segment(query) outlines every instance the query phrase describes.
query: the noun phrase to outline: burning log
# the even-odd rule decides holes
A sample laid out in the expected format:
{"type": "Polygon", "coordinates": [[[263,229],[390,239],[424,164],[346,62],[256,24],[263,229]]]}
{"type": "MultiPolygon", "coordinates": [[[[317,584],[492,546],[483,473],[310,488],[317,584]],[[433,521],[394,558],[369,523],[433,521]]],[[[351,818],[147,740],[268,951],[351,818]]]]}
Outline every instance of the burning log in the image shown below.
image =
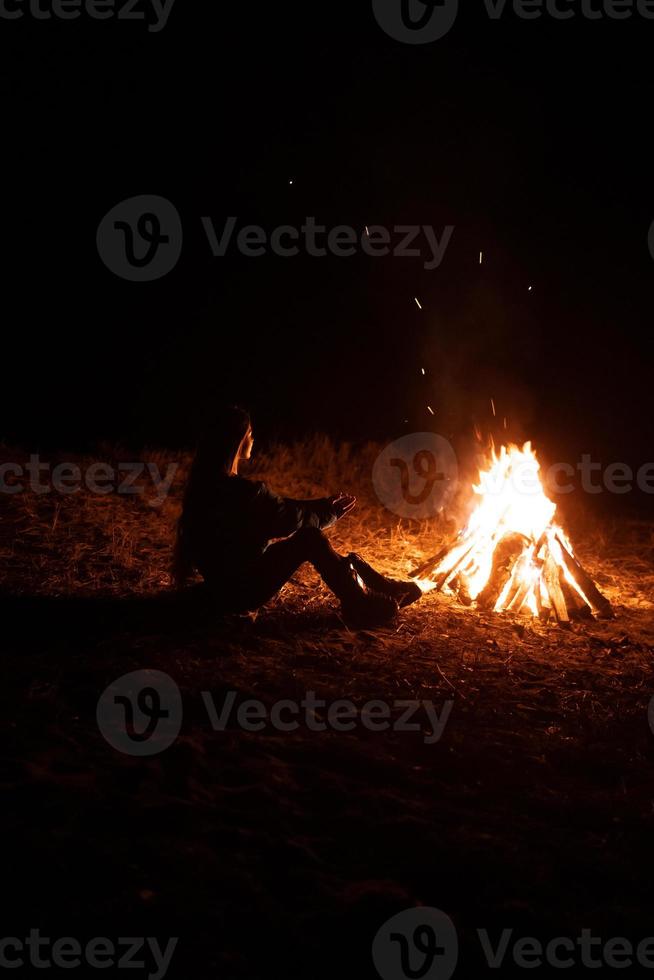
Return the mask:
{"type": "Polygon", "coordinates": [[[552,606],[547,591],[544,587],[542,580],[536,593],[536,598],[537,614],[541,622],[547,622],[551,616],[552,610],[552,606]]]}
{"type": "Polygon", "coordinates": [[[463,605],[468,606],[472,605],[473,600],[470,594],[468,582],[465,576],[459,576],[456,582],[457,598],[463,605]]]}
{"type": "Polygon", "coordinates": [[[492,609],[495,605],[512,574],[516,561],[524,549],[525,540],[522,535],[515,533],[505,535],[501,540],[494,551],[492,570],[487,584],[478,596],[477,601],[480,606],[485,609],[492,609]]]}
{"type": "Polygon", "coordinates": [[[566,624],[570,622],[570,617],[567,610],[567,605],[560,585],[559,572],[559,568],[551,553],[548,553],[543,566],[543,579],[551,605],[555,613],[558,622],[566,624]]]}
{"type": "Polygon", "coordinates": [[[570,553],[559,536],[557,536],[557,541],[560,547],[566,569],[582,593],[587,603],[596,614],[603,618],[613,618],[613,610],[609,601],[597,588],[591,578],[574,556],[570,553]]]}
{"type": "Polygon", "coordinates": [[[559,582],[569,614],[571,619],[575,620],[582,619],[593,619],[593,614],[591,608],[578,593],[576,589],[571,586],[566,579],[564,573],[559,568],[559,582]]]}
{"type": "Polygon", "coordinates": [[[449,567],[446,561],[442,563],[444,567],[440,573],[437,571],[435,579],[436,586],[439,591],[455,579],[459,570],[465,567],[466,562],[469,558],[472,551],[472,545],[470,545],[456,558],[449,567]]]}
{"type": "Polygon", "coordinates": [[[433,556],[421,565],[415,568],[409,573],[411,578],[420,579],[429,577],[434,570],[455,545],[456,541],[445,546],[434,556],[433,556]]]}
{"type": "Polygon", "coordinates": [[[612,616],[611,606],[575,557],[563,531],[554,521],[556,505],[546,496],[538,474],[539,465],[530,444],[526,443],[522,450],[515,446],[502,447],[499,455],[493,452],[490,470],[480,472],[480,485],[473,488],[480,499],[468,522],[451,544],[414,570],[413,577],[429,580],[432,588],[455,593],[464,605],[475,603],[482,609],[532,615],[546,621],[553,611],[559,625],[569,626],[571,620],[592,617],[593,613],[603,617],[612,616]]]}
{"type": "Polygon", "coordinates": [[[530,553],[523,553],[515,564],[511,587],[503,606],[508,611],[518,613],[522,612],[527,602],[528,597],[533,588],[532,561],[530,553]]]}

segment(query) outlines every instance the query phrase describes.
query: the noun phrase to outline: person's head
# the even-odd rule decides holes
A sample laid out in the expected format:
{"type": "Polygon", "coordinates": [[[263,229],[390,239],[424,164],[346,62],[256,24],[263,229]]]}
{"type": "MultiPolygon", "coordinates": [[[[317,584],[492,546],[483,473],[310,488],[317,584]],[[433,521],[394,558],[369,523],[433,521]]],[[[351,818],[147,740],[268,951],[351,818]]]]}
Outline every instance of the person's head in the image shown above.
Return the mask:
{"type": "Polygon", "coordinates": [[[239,460],[249,460],[252,454],[254,443],[254,437],[251,423],[241,445],[239,451],[239,460]]]}
{"type": "Polygon", "coordinates": [[[250,415],[244,410],[235,406],[229,406],[219,412],[205,428],[199,441],[192,471],[213,472],[220,472],[230,475],[236,474],[239,462],[245,459],[250,459],[254,442],[250,415]]]}

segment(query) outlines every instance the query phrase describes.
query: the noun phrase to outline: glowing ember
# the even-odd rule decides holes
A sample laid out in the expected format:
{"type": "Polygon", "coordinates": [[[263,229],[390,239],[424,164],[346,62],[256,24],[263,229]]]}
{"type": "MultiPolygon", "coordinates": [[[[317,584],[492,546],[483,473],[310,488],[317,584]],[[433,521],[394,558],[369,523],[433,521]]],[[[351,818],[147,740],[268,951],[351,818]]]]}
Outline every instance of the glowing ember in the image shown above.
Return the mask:
{"type": "Polygon", "coordinates": [[[503,446],[498,455],[493,448],[488,470],[480,471],[479,482],[472,490],[479,499],[467,523],[451,546],[414,572],[424,590],[436,589],[455,594],[467,605],[475,601],[480,607],[498,612],[508,611],[547,618],[553,613],[559,622],[568,622],[571,616],[611,615],[611,608],[574,556],[571,544],[562,529],[555,521],[556,505],[546,496],[539,474],[540,466],[529,441],[521,449],[516,445],[503,446]]]}

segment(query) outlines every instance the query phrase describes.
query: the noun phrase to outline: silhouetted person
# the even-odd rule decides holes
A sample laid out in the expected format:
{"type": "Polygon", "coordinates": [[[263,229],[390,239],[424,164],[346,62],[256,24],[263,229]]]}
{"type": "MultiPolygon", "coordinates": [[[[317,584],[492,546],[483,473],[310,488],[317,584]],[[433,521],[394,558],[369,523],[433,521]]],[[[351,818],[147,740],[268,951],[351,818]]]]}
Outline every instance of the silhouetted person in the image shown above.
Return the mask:
{"type": "Polygon", "coordinates": [[[353,625],[370,626],[391,622],[400,607],[416,600],[422,593],[417,584],[386,579],[353,553],[344,558],[333,549],[323,531],[354,509],[356,498],[343,494],[316,500],[298,500],[278,497],[264,483],[250,481],[238,475],[239,462],[250,459],[254,440],[249,415],[240,408],[229,408],[201,439],[191,469],[178,528],[173,573],[175,584],[182,588],[196,569],[222,609],[237,612],[257,609],[278,593],[303,563],[310,562],[341,601],[343,614],[353,625]]]}

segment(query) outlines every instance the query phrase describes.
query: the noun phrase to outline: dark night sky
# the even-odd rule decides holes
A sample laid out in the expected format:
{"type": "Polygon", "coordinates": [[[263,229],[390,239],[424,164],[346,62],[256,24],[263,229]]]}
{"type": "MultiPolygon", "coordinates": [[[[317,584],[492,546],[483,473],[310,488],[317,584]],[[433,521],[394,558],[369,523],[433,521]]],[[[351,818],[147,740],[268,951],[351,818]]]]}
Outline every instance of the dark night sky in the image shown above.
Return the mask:
{"type": "Polygon", "coordinates": [[[427,46],[401,45],[381,32],[368,3],[202,4],[179,0],[164,31],[152,35],[139,23],[2,22],[3,214],[3,403],[0,438],[32,446],[85,446],[102,439],[175,445],[190,441],[200,407],[228,398],[251,406],[262,435],[325,430],[356,439],[430,426],[447,435],[469,431],[474,419],[489,426],[491,395],[517,435],[538,438],[551,454],[588,452],[640,464],[651,456],[652,287],[654,271],[646,240],[654,214],[651,174],[654,21],[522,21],[509,12],[497,23],[469,4],[448,37],[427,46]],[[199,218],[205,214],[220,226],[230,214],[270,229],[314,215],[324,225],[454,224],[453,240],[440,269],[425,272],[420,259],[211,256],[199,218]],[[171,274],[155,283],[129,283],[114,276],[100,261],[94,241],[99,220],[119,201],[138,194],[160,194],[175,203],[186,235],[181,261],[171,274]]]}

